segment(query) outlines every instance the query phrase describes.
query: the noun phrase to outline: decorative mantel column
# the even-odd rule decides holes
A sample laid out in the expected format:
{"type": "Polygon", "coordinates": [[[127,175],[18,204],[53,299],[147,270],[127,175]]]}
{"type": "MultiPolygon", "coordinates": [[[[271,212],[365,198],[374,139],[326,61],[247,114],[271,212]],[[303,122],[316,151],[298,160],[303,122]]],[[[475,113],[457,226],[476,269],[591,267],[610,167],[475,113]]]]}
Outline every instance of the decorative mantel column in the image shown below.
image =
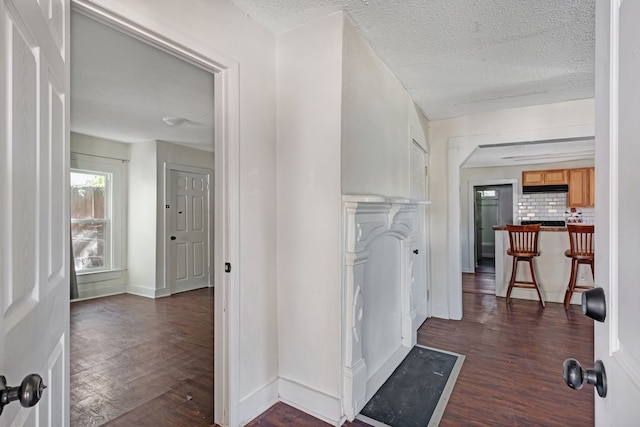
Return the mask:
{"type": "Polygon", "coordinates": [[[343,404],[346,418],[353,420],[369,399],[399,364],[416,342],[415,322],[417,306],[414,290],[414,258],[419,252],[414,248],[420,236],[419,223],[424,210],[417,207],[430,203],[401,199],[391,199],[375,195],[359,195],[355,196],[343,196],[343,250],[344,254],[343,277],[343,353],[344,357],[343,376],[343,404]],[[380,336],[389,338],[387,347],[379,343],[367,342],[367,336],[371,337],[373,329],[377,333],[381,325],[380,336]],[[391,277],[379,277],[378,271],[391,272],[391,277]],[[371,306],[366,305],[367,300],[371,306]]]}

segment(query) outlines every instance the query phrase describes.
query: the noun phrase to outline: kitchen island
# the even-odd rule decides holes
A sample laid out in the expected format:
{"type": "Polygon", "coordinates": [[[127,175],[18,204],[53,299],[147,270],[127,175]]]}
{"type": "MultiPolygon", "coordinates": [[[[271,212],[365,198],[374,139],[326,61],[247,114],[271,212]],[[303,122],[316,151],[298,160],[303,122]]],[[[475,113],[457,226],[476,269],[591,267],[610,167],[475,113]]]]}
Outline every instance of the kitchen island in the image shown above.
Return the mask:
{"type": "MultiPolygon", "coordinates": [[[[563,254],[569,247],[569,237],[566,227],[548,227],[542,226],[539,234],[538,249],[541,255],[534,259],[537,280],[545,302],[563,302],[571,271],[571,260],[563,254]]],[[[512,271],[512,257],[506,254],[509,247],[509,237],[506,226],[495,226],[495,266],[496,296],[505,297],[512,271]]],[[[579,265],[577,285],[593,286],[593,281],[589,265],[579,265]]],[[[511,298],[539,300],[535,289],[529,289],[513,288],[511,298]]],[[[527,281],[531,280],[528,264],[520,261],[518,268],[518,274],[517,279],[527,281]]],[[[581,293],[575,292],[572,297],[571,304],[581,304],[581,293]]]]}

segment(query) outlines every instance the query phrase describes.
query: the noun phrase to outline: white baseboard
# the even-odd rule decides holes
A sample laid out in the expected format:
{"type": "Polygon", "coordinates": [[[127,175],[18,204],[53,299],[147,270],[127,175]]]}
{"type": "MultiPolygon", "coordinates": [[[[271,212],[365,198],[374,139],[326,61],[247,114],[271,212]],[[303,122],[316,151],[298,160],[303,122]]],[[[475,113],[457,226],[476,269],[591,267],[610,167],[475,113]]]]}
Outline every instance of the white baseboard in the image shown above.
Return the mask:
{"type": "Polygon", "coordinates": [[[279,390],[278,391],[279,381],[277,378],[272,381],[248,396],[242,399],[239,404],[239,418],[241,421],[240,425],[245,425],[278,402],[279,390]]]}
{"type": "Polygon", "coordinates": [[[175,290],[172,294],[191,291],[199,289],[203,289],[205,288],[212,287],[212,285],[206,284],[191,284],[193,285],[185,286],[181,286],[175,290]]]}
{"type": "MultiPolygon", "coordinates": [[[[529,289],[514,288],[512,291],[511,296],[512,299],[523,299],[539,301],[537,293],[534,289],[529,290],[529,289]]],[[[542,294],[545,302],[564,303],[565,292],[546,292],[543,290],[542,294]]],[[[571,304],[581,305],[581,293],[576,292],[572,296],[571,300],[571,304]]],[[[504,297],[506,296],[506,288],[502,295],[496,295],[504,297]]]]}
{"type": "Polygon", "coordinates": [[[344,420],[342,413],[341,402],[339,398],[331,396],[319,391],[315,390],[291,380],[279,378],[279,387],[280,401],[335,426],[339,426],[344,420]]]}
{"type": "Polygon", "coordinates": [[[117,285],[102,287],[97,287],[88,289],[87,290],[85,286],[79,285],[79,298],[72,300],[72,302],[104,297],[113,295],[122,294],[126,292],[126,285],[117,285]]]}
{"type": "Polygon", "coordinates": [[[432,316],[430,317],[434,317],[444,319],[450,319],[448,306],[444,305],[433,305],[432,308],[432,316]]]}
{"type": "MultiPolygon", "coordinates": [[[[163,288],[155,289],[132,285],[128,285],[124,284],[120,285],[100,286],[96,286],[93,284],[79,284],[79,298],[78,298],[71,301],[79,301],[109,296],[126,293],[153,299],[170,296],[172,292],[167,288],[163,288]]],[[[183,292],[209,287],[213,287],[213,285],[196,285],[191,288],[178,291],[183,292]]]]}
{"type": "Polygon", "coordinates": [[[132,285],[128,284],[130,285],[126,285],[126,291],[127,293],[139,296],[150,298],[156,298],[156,289],[132,285]]]}
{"type": "Polygon", "coordinates": [[[171,294],[170,290],[167,288],[158,288],[160,289],[155,289],[155,298],[158,298],[170,296],[171,294]]]}

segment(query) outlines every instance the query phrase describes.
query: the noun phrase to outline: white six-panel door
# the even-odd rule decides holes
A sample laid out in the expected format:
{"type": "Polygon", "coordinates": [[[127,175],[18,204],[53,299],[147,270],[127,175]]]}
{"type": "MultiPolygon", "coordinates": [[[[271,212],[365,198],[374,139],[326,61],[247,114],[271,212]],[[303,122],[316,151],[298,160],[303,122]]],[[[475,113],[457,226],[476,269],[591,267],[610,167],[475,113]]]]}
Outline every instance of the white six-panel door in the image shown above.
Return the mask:
{"type": "Polygon", "coordinates": [[[209,174],[170,169],[170,205],[169,209],[170,227],[170,258],[172,274],[171,293],[181,292],[208,286],[210,282],[209,261],[209,174]]]}
{"type": "Polygon", "coordinates": [[[63,426],[69,424],[69,283],[68,272],[70,263],[68,177],[68,100],[69,0],[1,0],[0,5],[0,184],[0,299],[2,310],[0,329],[0,374],[6,376],[9,385],[18,385],[27,374],[39,373],[48,387],[37,407],[27,409],[14,402],[6,406],[0,418],[0,426],[63,426]]]}
{"type": "MultiPolygon", "coordinates": [[[[640,35],[640,0],[599,0],[597,4],[596,121],[596,195],[596,283],[605,289],[608,312],[606,321],[595,326],[595,358],[603,361],[607,376],[608,389],[606,398],[595,396],[596,426],[637,426],[640,420],[640,334],[637,329],[640,324],[640,290],[637,258],[640,253],[640,223],[637,218],[640,171],[638,164],[640,157],[640,35]]],[[[593,361],[580,361],[586,368],[591,368],[593,361]]]]}

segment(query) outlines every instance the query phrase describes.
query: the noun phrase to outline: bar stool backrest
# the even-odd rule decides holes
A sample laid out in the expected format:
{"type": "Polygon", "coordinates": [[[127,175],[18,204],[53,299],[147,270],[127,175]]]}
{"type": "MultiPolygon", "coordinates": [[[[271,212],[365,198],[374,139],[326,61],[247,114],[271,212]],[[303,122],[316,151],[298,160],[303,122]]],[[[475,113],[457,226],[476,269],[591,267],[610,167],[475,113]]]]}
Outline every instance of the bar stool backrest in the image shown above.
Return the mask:
{"type": "Polygon", "coordinates": [[[515,255],[522,254],[525,256],[538,256],[538,236],[541,226],[540,224],[526,225],[512,225],[508,224],[507,229],[509,234],[510,246],[510,255],[515,255]]]}
{"type": "Polygon", "coordinates": [[[593,238],[594,234],[594,225],[574,224],[567,224],[567,228],[570,242],[570,256],[575,257],[594,257],[594,242],[593,238]]]}

